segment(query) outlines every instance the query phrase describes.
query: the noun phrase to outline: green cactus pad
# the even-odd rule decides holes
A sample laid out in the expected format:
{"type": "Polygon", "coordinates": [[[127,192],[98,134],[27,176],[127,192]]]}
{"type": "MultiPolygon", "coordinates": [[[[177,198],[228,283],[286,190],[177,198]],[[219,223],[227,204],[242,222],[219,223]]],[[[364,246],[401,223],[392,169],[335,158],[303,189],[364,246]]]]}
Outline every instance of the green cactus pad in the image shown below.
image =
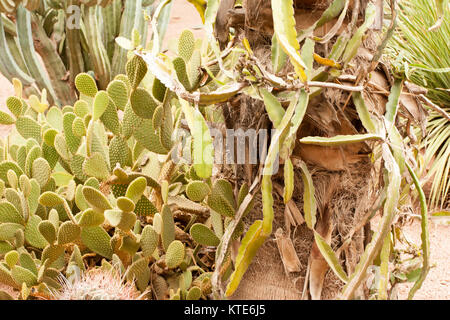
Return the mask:
{"type": "Polygon", "coordinates": [[[1,202],[0,205],[0,223],[14,223],[23,225],[26,223],[25,222],[24,218],[12,204],[8,202],[1,202]]]}
{"type": "Polygon", "coordinates": [[[29,116],[21,116],[17,118],[16,123],[16,128],[17,130],[23,138],[27,139],[31,138],[35,139],[38,143],[41,143],[41,127],[38,122],[37,122],[29,116]]]}
{"type": "Polygon", "coordinates": [[[0,225],[0,241],[10,240],[14,239],[15,235],[18,230],[23,230],[24,226],[20,224],[12,223],[3,223],[1,224],[0,225]]]}
{"type": "Polygon", "coordinates": [[[127,281],[131,281],[135,280],[137,288],[143,293],[146,289],[150,280],[151,272],[150,274],[150,269],[148,265],[148,260],[145,258],[141,258],[133,263],[129,268],[127,271],[127,281]]]}
{"type": "Polygon", "coordinates": [[[125,196],[131,200],[135,203],[140,199],[147,186],[147,181],[144,177],[140,177],[135,179],[129,184],[125,196]]]}
{"type": "Polygon", "coordinates": [[[189,62],[194,51],[195,47],[195,41],[194,34],[189,30],[184,30],[181,34],[179,38],[178,45],[178,55],[183,58],[186,62],[189,62]]]}
{"type": "Polygon", "coordinates": [[[54,207],[56,206],[64,203],[64,199],[59,195],[53,192],[48,191],[41,194],[41,196],[39,198],[39,204],[40,204],[47,207],[54,207]]]}
{"type": "Polygon", "coordinates": [[[54,140],[54,147],[59,156],[63,159],[67,161],[69,161],[71,159],[71,155],[64,136],[62,133],[58,133],[55,137],[54,140]]]}
{"type": "Polygon", "coordinates": [[[156,249],[158,245],[159,239],[159,235],[151,225],[146,225],[142,231],[141,236],[140,243],[144,257],[148,257],[152,256],[156,249]]]}
{"type": "Polygon", "coordinates": [[[101,180],[105,180],[110,176],[108,166],[104,158],[100,153],[96,152],[91,155],[91,157],[85,159],[85,160],[82,167],[83,173],[88,176],[91,176],[97,178],[101,180]]]}
{"type": "Polygon", "coordinates": [[[136,216],[134,213],[130,212],[126,212],[119,210],[113,209],[111,210],[105,210],[104,214],[106,219],[109,223],[111,226],[116,227],[122,230],[123,231],[128,231],[132,229],[136,220],[136,216]]]}
{"type": "Polygon", "coordinates": [[[35,146],[31,148],[31,149],[28,153],[26,158],[25,167],[25,174],[31,176],[32,172],[32,165],[35,160],[40,157],[41,157],[42,152],[40,147],[39,146],[35,146]]]}
{"type": "Polygon", "coordinates": [[[125,107],[123,118],[123,134],[125,139],[127,139],[132,136],[136,129],[137,128],[141,126],[144,120],[136,115],[133,110],[130,103],[128,103],[125,107]]]}
{"type": "Polygon", "coordinates": [[[12,277],[11,274],[11,273],[7,268],[7,267],[2,264],[0,264],[0,283],[1,283],[14,288],[19,288],[19,287],[12,277]]]}
{"type": "Polygon", "coordinates": [[[133,110],[137,116],[146,119],[152,119],[155,110],[158,105],[151,96],[144,88],[138,88],[132,92],[130,98],[130,103],[133,110]]]}
{"type": "Polygon", "coordinates": [[[19,254],[17,251],[13,250],[7,253],[6,254],[4,258],[5,263],[7,264],[10,269],[14,267],[12,266],[15,266],[19,260],[19,254]]]}
{"type": "Polygon", "coordinates": [[[38,158],[32,163],[31,174],[32,178],[36,179],[36,180],[41,188],[43,188],[48,182],[51,176],[51,172],[52,170],[48,162],[43,158],[38,158]]]}
{"type": "Polygon", "coordinates": [[[105,218],[103,214],[90,208],[85,210],[84,210],[78,222],[79,226],[82,227],[90,227],[99,226],[104,223],[105,218]]]}
{"type": "Polygon", "coordinates": [[[166,264],[169,269],[173,269],[177,267],[183,262],[185,255],[185,250],[184,245],[181,241],[177,240],[171,242],[167,249],[165,259],[166,264]]]}
{"type": "Polygon", "coordinates": [[[20,266],[14,266],[11,271],[11,275],[14,280],[18,286],[22,287],[23,282],[27,287],[31,287],[37,284],[37,279],[36,275],[31,272],[31,271],[20,266]]]}
{"type": "Polygon", "coordinates": [[[37,276],[38,274],[37,266],[30,253],[26,252],[22,252],[19,257],[19,261],[21,266],[29,270],[34,274],[37,276]]]}
{"type": "Polygon", "coordinates": [[[6,176],[7,174],[7,181],[10,186],[14,189],[17,189],[18,185],[18,177],[16,173],[11,169],[9,171],[8,169],[6,176]]]}
{"type": "Polygon", "coordinates": [[[207,203],[209,207],[226,217],[233,217],[235,213],[236,208],[235,201],[231,184],[227,181],[223,179],[220,179],[215,182],[213,186],[212,191],[208,197],[207,203]]]}
{"type": "Polygon", "coordinates": [[[84,186],[82,190],[83,195],[85,199],[92,208],[100,212],[105,212],[103,211],[108,210],[113,209],[107,198],[98,190],[92,187],[86,186],[84,186]]]}
{"type": "Polygon", "coordinates": [[[26,146],[22,146],[18,148],[16,156],[16,161],[19,166],[22,169],[20,170],[25,170],[25,165],[27,154],[26,146]]]}
{"type": "Polygon", "coordinates": [[[1,111],[0,112],[0,124],[3,125],[11,125],[15,123],[15,119],[12,116],[5,112],[1,111]]]}
{"type": "Polygon", "coordinates": [[[114,80],[109,84],[107,88],[107,92],[109,96],[114,102],[118,109],[123,110],[124,110],[128,100],[128,91],[127,86],[123,81],[119,80],[114,80]]]}
{"type": "Polygon", "coordinates": [[[60,227],[59,228],[57,238],[58,244],[64,245],[73,242],[79,238],[81,233],[81,228],[77,225],[75,224],[71,221],[67,221],[63,223],[62,223],[60,227]]]}
{"type": "Polygon", "coordinates": [[[134,136],[138,142],[148,150],[155,153],[160,154],[167,154],[168,150],[161,144],[159,133],[155,132],[153,125],[153,120],[148,119],[142,121],[141,125],[135,129],[134,136]]]}
{"type": "Polygon", "coordinates": [[[119,209],[125,212],[133,212],[135,208],[135,204],[133,201],[126,197],[119,197],[117,200],[117,205],[119,209]]]}
{"type": "Polygon", "coordinates": [[[150,216],[154,215],[157,211],[156,207],[153,204],[149,199],[144,196],[142,196],[140,200],[136,203],[136,206],[134,210],[135,214],[139,216],[150,216]]]}
{"type": "Polygon", "coordinates": [[[111,238],[107,232],[100,226],[94,227],[88,227],[82,228],[81,237],[82,241],[89,249],[98,254],[108,259],[111,259],[113,252],[110,243],[111,238]]]}
{"type": "Polygon", "coordinates": [[[166,92],[167,88],[165,86],[159,79],[155,77],[153,83],[152,89],[152,93],[153,97],[157,99],[158,101],[163,102],[166,92]]]}
{"type": "Polygon", "coordinates": [[[94,177],[90,177],[90,178],[86,180],[85,185],[85,186],[89,186],[94,188],[98,190],[100,189],[100,185],[99,181],[95,178],[94,177]]]}
{"type": "Polygon", "coordinates": [[[188,67],[188,76],[189,82],[191,86],[191,90],[196,90],[198,87],[200,83],[202,73],[201,72],[201,55],[200,51],[194,51],[193,55],[192,55],[190,63],[188,67]]]}
{"type": "Polygon", "coordinates": [[[72,125],[72,130],[73,134],[77,137],[81,137],[85,136],[87,131],[84,123],[83,119],[79,117],[76,117],[73,122],[72,125]]]}
{"type": "Polygon", "coordinates": [[[120,136],[114,136],[111,141],[110,144],[109,149],[110,167],[113,168],[115,167],[117,163],[119,163],[121,167],[125,167],[128,163],[128,160],[130,151],[128,146],[127,141],[120,136]]]}
{"type": "Polygon", "coordinates": [[[186,300],[199,300],[201,298],[202,294],[202,290],[198,287],[194,286],[188,292],[186,296],[186,300]]]}
{"type": "Polygon", "coordinates": [[[43,135],[44,141],[48,146],[53,147],[54,147],[54,143],[55,137],[58,133],[58,132],[56,129],[50,128],[46,130],[45,130],[43,135]]]}
{"type": "Polygon", "coordinates": [[[7,98],[6,103],[7,107],[12,114],[17,118],[18,117],[22,114],[23,109],[23,105],[22,100],[16,97],[12,96],[7,98]]]}
{"type": "Polygon", "coordinates": [[[68,148],[72,154],[76,153],[81,143],[81,138],[77,136],[73,133],[73,123],[76,117],[75,113],[69,112],[68,112],[64,114],[63,121],[64,135],[66,142],[68,148]]]}
{"type": "Polygon", "coordinates": [[[56,230],[54,225],[49,221],[43,221],[39,223],[38,228],[39,231],[49,244],[53,244],[56,240],[56,230]]]}
{"type": "Polygon", "coordinates": [[[207,246],[218,246],[220,242],[220,239],[216,236],[212,230],[207,227],[207,226],[200,223],[197,223],[191,226],[190,233],[193,239],[199,244],[207,246]]]}
{"type": "MultiPolygon", "coordinates": [[[[14,206],[14,207],[18,212],[20,217],[25,218],[24,213],[23,198],[16,189],[11,188],[7,188],[4,192],[4,195],[7,201],[14,206]]],[[[14,222],[14,221],[1,221],[0,219],[0,222],[14,222]]],[[[15,221],[15,222],[16,223],[20,223],[19,221],[15,221]]],[[[9,209],[8,205],[7,208],[9,209]]]]}
{"type": "Polygon", "coordinates": [[[190,200],[197,202],[201,202],[211,191],[210,187],[205,183],[201,181],[192,181],[187,185],[186,190],[186,194],[190,200]]]}
{"type": "Polygon", "coordinates": [[[88,74],[86,73],[81,73],[76,76],[75,81],[75,85],[79,92],[87,96],[94,97],[98,91],[98,89],[94,79],[88,74]]]}
{"type": "Polygon", "coordinates": [[[106,91],[99,91],[95,96],[93,104],[93,115],[92,120],[95,121],[99,119],[107,109],[109,102],[109,97],[106,91]]]}
{"type": "Polygon", "coordinates": [[[127,62],[126,67],[126,73],[129,80],[130,81],[131,89],[134,90],[136,89],[142,80],[145,76],[148,70],[147,64],[145,62],[142,57],[135,55],[127,62]]]}
{"type": "Polygon", "coordinates": [[[119,249],[120,251],[124,251],[133,256],[135,255],[140,246],[138,241],[135,239],[129,236],[125,236],[122,241],[122,243],[119,249]]]}
{"type": "Polygon", "coordinates": [[[49,261],[48,264],[51,265],[58,260],[62,258],[64,258],[64,253],[65,249],[64,246],[60,245],[49,245],[44,248],[44,249],[42,253],[41,261],[45,262],[48,258],[49,261]]]}
{"type": "Polygon", "coordinates": [[[161,234],[162,244],[164,249],[167,250],[171,242],[173,242],[175,238],[175,225],[172,213],[169,207],[170,206],[164,205],[161,211],[161,234]]]}
{"type": "Polygon", "coordinates": [[[27,199],[30,194],[31,190],[31,186],[30,179],[25,175],[21,175],[19,179],[19,185],[23,195],[27,199]]]}
{"type": "Polygon", "coordinates": [[[162,122],[163,116],[163,106],[161,105],[156,108],[153,115],[152,124],[155,129],[161,128],[160,127],[162,122]]]}
{"type": "Polygon", "coordinates": [[[89,106],[87,102],[83,100],[78,100],[74,105],[74,110],[73,110],[77,117],[81,118],[83,119],[86,115],[90,113],[90,111],[89,106]]]}
{"type": "Polygon", "coordinates": [[[69,265],[72,264],[76,265],[79,269],[85,271],[85,267],[80,250],[78,246],[79,245],[74,245],[72,254],[69,260],[69,265]]]}
{"type": "Polygon", "coordinates": [[[42,249],[47,245],[47,241],[45,239],[39,231],[38,227],[40,223],[42,220],[39,216],[35,215],[31,216],[27,223],[24,233],[25,237],[25,240],[32,246],[37,248],[42,249]]]}
{"type": "Polygon", "coordinates": [[[56,230],[59,229],[60,220],[59,219],[59,214],[57,210],[53,208],[53,210],[52,208],[48,214],[48,218],[47,220],[51,222],[54,226],[56,230]]]}
{"type": "Polygon", "coordinates": [[[179,81],[187,91],[191,91],[191,85],[189,81],[187,70],[186,63],[184,59],[180,57],[176,57],[172,62],[179,81]]]}
{"type": "Polygon", "coordinates": [[[86,159],[85,157],[78,154],[73,156],[70,162],[70,168],[72,172],[75,176],[78,179],[83,182],[87,180],[90,177],[84,173],[83,170],[83,165],[86,159]]]}
{"type": "Polygon", "coordinates": [[[122,130],[122,126],[119,119],[116,107],[114,103],[110,98],[109,101],[107,108],[103,114],[100,118],[106,128],[116,135],[120,135],[120,134],[122,130]]]}

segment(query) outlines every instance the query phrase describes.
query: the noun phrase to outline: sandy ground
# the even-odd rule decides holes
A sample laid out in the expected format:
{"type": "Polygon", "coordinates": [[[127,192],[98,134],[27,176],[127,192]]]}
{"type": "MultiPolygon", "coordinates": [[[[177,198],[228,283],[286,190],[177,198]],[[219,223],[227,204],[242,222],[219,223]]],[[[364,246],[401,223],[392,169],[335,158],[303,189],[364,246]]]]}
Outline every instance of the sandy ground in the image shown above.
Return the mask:
{"type": "MultiPolygon", "coordinates": [[[[415,299],[424,299],[428,300],[437,299],[443,299],[450,300],[450,244],[448,240],[450,239],[450,226],[438,224],[430,221],[431,263],[433,267],[422,287],[415,295],[415,299]]],[[[201,19],[193,6],[186,2],[182,1],[175,1],[173,6],[169,28],[166,35],[166,39],[176,37],[185,29],[191,29],[198,38],[202,35],[201,24],[201,19]]],[[[1,110],[6,110],[5,104],[6,98],[14,93],[13,88],[9,81],[0,74],[0,106],[1,110]]],[[[420,237],[420,221],[415,221],[405,228],[405,234],[419,246],[421,242],[420,237]]],[[[399,299],[406,299],[409,289],[413,284],[401,284],[399,287],[399,299]]],[[[3,136],[10,130],[9,126],[0,125],[0,135],[3,136]]]]}

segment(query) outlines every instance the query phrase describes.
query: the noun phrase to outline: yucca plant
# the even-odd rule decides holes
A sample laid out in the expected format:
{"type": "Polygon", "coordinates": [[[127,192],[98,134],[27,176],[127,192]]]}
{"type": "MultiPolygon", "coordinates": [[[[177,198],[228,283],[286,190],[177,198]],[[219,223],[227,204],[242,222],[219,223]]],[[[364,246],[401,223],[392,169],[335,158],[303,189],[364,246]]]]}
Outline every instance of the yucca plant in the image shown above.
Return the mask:
{"type": "Polygon", "coordinates": [[[450,57],[448,49],[450,41],[450,12],[447,1],[436,1],[414,0],[410,1],[401,1],[398,22],[398,29],[389,45],[388,54],[391,62],[398,71],[404,73],[409,81],[428,90],[427,97],[442,110],[430,109],[426,135],[419,131],[418,134],[422,142],[421,147],[425,152],[422,164],[421,184],[428,185],[428,200],[431,207],[444,208],[449,206],[450,176],[450,97],[448,89],[450,85],[450,57]]]}
{"type": "MultiPolygon", "coordinates": [[[[1,54],[0,71],[7,79],[17,78],[22,81],[27,96],[34,95],[46,88],[49,102],[60,107],[73,104],[77,99],[74,83],[76,75],[83,72],[90,72],[96,79],[100,88],[104,89],[116,75],[125,73],[125,66],[127,59],[127,51],[114,41],[117,37],[126,39],[135,46],[146,47],[149,20],[155,7],[154,0],[125,1],[121,0],[93,1],[77,0],[35,0],[31,1],[2,1],[0,7],[1,16],[0,27],[1,54]]],[[[161,21],[159,33],[164,33],[167,22],[161,21]]],[[[167,21],[168,13],[161,15],[161,19],[167,21]]],[[[170,12],[169,5],[165,10],[170,12]]]]}

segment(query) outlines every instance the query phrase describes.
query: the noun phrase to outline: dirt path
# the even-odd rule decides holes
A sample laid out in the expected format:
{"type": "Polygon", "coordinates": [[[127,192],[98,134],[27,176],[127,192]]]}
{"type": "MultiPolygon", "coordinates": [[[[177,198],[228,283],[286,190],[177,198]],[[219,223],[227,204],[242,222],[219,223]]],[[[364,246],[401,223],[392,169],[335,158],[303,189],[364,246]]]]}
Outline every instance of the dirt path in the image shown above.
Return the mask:
{"type": "MultiPolygon", "coordinates": [[[[450,226],[437,224],[431,221],[430,224],[431,263],[433,267],[422,287],[415,295],[415,299],[424,299],[428,300],[437,299],[443,299],[450,300],[450,244],[448,241],[450,238],[450,226]]],[[[193,31],[196,37],[200,37],[203,33],[201,29],[201,19],[193,6],[185,1],[175,1],[173,6],[169,28],[166,35],[166,40],[172,38],[176,37],[185,29],[189,29],[193,31]]],[[[13,88],[9,81],[0,74],[0,110],[6,110],[5,103],[8,96],[14,93],[13,88]]],[[[415,243],[420,247],[420,222],[416,221],[405,229],[405,234],[415,243]]],[[[399,299],[406,299],[409,289],[413,284],[401,284],[399,289],[399,299]]],[[[10,130],[10,126],[6,126],[0,125],[0,136],[5,136],[10,130]]]]}

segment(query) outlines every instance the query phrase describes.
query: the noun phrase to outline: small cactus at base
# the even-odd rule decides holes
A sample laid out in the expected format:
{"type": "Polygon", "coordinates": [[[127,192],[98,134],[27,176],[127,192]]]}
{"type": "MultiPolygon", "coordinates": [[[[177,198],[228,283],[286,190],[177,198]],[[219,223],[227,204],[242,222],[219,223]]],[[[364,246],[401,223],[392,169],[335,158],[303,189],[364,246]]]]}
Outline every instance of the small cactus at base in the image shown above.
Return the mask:
{"type": "Polygon", "coordinates": [[[82,274],[82,275],[72,280],[62,278],[61,280],[62,288],[53,294],[53,299],[56,300],[144,300],[145,294],[138,291],[132,282],[126,282],[124,278],[119,275],[117,271],[114,270],[108,271],[101,269],[94,269],[82,274]]]}

